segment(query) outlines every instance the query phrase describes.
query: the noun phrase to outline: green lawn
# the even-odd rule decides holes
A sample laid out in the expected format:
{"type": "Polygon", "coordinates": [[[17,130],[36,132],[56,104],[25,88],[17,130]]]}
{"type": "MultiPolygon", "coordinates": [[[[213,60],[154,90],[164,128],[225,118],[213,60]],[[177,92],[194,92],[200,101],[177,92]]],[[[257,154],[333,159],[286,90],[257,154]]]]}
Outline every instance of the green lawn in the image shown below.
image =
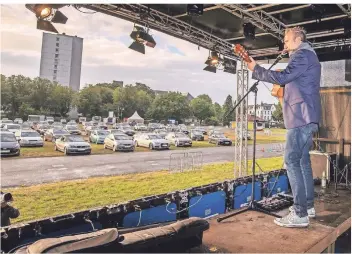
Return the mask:
{"type": "MultiPolygon", "coordinates": [[[[203,165],[203,170],[178,173],[171,173],[166,170],[155,172],[106,177],[98,177],[81,180],[76,180],[25,187],[12,188],[4,190],[12,193],[15,200],[12,204],[19,209],[21,213],[20,217],[12,222],[20,222],[38,219],[91,208],[110,204],[114,204],[151,195],[155,195],[196,186],[202,185],[233,178],[233,163],[218,163],[203,165]]],[[[257,162],[264,171],[268,171],[282,168],[282,156],[280,157],[258,159],[257,162]]]]}

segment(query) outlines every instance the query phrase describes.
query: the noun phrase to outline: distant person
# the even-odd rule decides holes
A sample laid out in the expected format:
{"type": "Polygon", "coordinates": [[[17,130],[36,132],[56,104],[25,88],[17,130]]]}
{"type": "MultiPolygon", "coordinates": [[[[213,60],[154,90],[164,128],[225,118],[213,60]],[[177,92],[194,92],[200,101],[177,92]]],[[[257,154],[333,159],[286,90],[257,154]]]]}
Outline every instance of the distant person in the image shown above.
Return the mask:
{"type": "Polygon", "coordinates": [[[11,193],[5,193],[1,192],[1,224],[0,226],[3,227],[8,226],[12,223],[10,223],[10,218],[15,219],[13,218],[17,218],[20,215],[19,210],[11,206],[10,207],[10,202],[14,201],[13,200],[11,193]]]}
{"type": "Polygon", "coordinates": [[[286,216],[282,218],[278,218],[273,221],[278,225],[284,227],[307,227],[309,224],[309,218],[315,218],[314,199],[314,185],[309,151],[313,143],[313,133],[317,132],[321,114],[320,91],[321,66],[315,51],[307,41],[306,32],[301,27],[294,27],[286,30],[284,39],[285,49],[289,54],[290,58],[289,62],[285,70],[281,71],[274,71],[268,70],[258,65],[252,58],[247,67],[253,72],[252,77],[254,79],[280,85],[285,87],[283,106],[284,123],[287,130],[285,153],[284,161],[286,166],[294,200],[294,204],[290,209],[290,213],[286,216]]]}

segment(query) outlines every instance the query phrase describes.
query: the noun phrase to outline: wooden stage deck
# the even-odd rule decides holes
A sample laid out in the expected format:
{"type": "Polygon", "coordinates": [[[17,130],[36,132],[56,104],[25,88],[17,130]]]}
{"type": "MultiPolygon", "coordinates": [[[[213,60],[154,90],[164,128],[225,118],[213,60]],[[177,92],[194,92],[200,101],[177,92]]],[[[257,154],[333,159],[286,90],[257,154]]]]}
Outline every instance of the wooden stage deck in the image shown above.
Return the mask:
{"type": "MultiPolygon", "coordinates": [[[[316,198],[315,205],[317,216],[315,219],[310,219],[310,224],[308,228],[282,228],[273,223],[274,217],[261,213],[253,211],[248,211],[218,223],[215,217],[209,220],[210,224],[210,229],[203,234],[203,245],[197,248],[192,250],[192,252],[204,252],[259,253],[302,253],[306,252],[313,253],[320,253],[327,249],[332,250],[334,243],[339,236],[351,227],[351,194],[349,190],[338,191],[336,195],[331,192],[316,198]]],[[[287,208],[277,214],[284,215],[289,212],[287,208]]]]}

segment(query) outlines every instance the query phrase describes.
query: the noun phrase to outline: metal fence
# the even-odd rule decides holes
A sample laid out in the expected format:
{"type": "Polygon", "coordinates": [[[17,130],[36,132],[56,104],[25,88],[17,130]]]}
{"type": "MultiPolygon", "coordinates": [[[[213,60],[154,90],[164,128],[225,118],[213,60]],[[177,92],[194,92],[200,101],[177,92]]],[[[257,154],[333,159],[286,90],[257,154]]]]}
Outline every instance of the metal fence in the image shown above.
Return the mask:
{"type": "Polygon", "coordinates": [[[174,172],[181,172],[197,170],[201,170],[203,167],[203,153],[201,152],[184,152],[180,153],[173,153],[170,155],[169,164],[169,171],[174,172]]]}

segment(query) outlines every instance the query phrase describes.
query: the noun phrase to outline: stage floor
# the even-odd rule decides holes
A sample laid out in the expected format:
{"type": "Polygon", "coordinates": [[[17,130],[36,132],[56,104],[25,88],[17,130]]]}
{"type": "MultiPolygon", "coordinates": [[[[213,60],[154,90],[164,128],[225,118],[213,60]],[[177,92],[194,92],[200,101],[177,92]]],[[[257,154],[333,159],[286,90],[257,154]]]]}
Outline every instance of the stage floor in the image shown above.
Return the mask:
{"type": "MultiPolygon", "coordinates": [[[[273,223],[274,217],[254,211],[249,211],[230,218],[219,223],[216,221],[217,217],[210,219],[210,229],[203,233],[203,245],[190,251],[193,252],[222,252],[261,253],[265,252],[278,253],[297,253],[310,252],[319,253],[324,251],[329,246],[335,242],[337,237],[351,227],[351,194],[349,190],[340,190],[335,193],[331,190],[327,190],[324,195],[319,195],[315,201],[315,207],[317,214],[316,219],[310,219],[310,224],[308,228],[282,228],[273,223]]],[[[277,213],[285,216],[288,212],[288,208],[277,213]]]]}

